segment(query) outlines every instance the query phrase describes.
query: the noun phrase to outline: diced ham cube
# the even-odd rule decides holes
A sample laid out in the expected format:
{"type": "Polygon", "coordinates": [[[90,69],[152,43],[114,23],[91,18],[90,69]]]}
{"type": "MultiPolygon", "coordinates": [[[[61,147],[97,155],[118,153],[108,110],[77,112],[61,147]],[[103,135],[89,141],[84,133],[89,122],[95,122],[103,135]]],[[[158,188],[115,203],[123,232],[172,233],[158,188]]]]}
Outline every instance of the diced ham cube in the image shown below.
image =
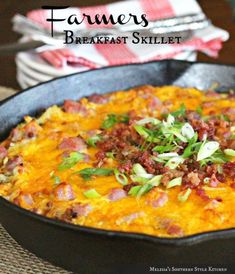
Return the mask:
{"type": "Polygon", "coordinates": [[[22,158],[19,156],[14,156],[13,158],[9,159],[5,166],[7,171],[11,172],[18,166],[22,166],[23,162],[22,158]]]}
{"type": "Polygon", "coordinates": [[[6,157],[8,153],[6,148],[4,146],[0,146],[0,160],[2,160],[6,157]]]}
{"type": "Polygon", "coordinates": [[[115,188],[114,190],[113,188],[108,196],[109,200],[112,201],[116,201],[124,198],[127,197],[127,194],[125,190],[119,188],[115,188]]]}
{"type": "Polygon", "coordinates": [[[85,106],[84,106],[79,102],[78,102],[71,100],[65,100],[64,103],[64,108],[65,112],[70,113],[79,113],[84,114],[86,113],[86,109],[85,106]]]}
{"type": "Polygon", "coordinates": [[[78,137],[65,137],[62,141],[59,146],[59,149],[63,150],[72,151],[82,151],[86,149],[87,148],[86,144],[82,138],[78,137]]]}
{"type": "Polygon", "coordinates": [[[59,184],[54,190],[54,194],[57,199],[61,201],[66,201],[73,200],[75,198],[73,190],[70,184],[63,182],[59,184]]]}
{"type": "Polygon", "coordinates": [[[155,208],[164,206],[168,201],[168,197],[167,193],[162,192],[157,199],[152,202],[152,206],[155,208]]]}

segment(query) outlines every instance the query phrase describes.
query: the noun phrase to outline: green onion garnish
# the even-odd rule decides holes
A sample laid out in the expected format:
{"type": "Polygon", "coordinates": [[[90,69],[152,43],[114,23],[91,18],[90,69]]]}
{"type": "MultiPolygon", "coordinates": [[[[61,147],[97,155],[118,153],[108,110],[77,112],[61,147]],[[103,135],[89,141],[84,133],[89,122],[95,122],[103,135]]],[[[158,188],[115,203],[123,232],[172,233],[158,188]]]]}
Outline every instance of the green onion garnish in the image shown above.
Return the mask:
{"type": "Polygon", "coordinates": [[[161,121],[155,118],[151,117],[147,117],[145,118],[140,120],[135,123],[138,125],[144,125],[150,123],[154,125],[156,125],[160,123],[161,123],[161,121]]]}
{"type": "Polygon", "coordinates": [[[177,177],[179,178],[175,178],[168,182],[166,187],[169,188],[175,187],[176,186],[180,186],[182,183],[182,177],[177,177]]]}
{"type": "Polygon", "coordinates": [[[95,189],[91,189],[89,190],[88,190],[84,192],[83,193],[86,198],[92,198],[90,199],[97,198],[101,197],[101,196],[95,189]]]}
{"type": "Polygon", "coordinates": [[[137,133],[143,137],[143,138],[147,139],[150,135],[147,129],[144,127],[140,125],[135,125],[134,128],[137,132],[137,133]]]}
{"type": "Polygon", "coordinates": [[[226,155],[233,157],[235,157],[235,150],[231,149],[225,149],[224,152],[226,155]]]}
{"type": "Polygon", "coordinates": [[[79,162],[84,159],[84,155],[81,153],[77,152],[73,152],[69,154],[69,156],[64,158],[62,163],[60,164],[59,165],[57,169],[59,170],[57,171],[63,171],[71,168],[77,164],[79,162]]]}
{"type": "Polygon", "coordinates": [[[101,126],[102,129],[108,129],[112,127],[117,123],[128,123],[129,119],[129,116],[125,114],[108,114],[104,121],[103,122],[101,126]]]}
{"type": "Polygon", "coordinates": [[[178,157],[173,157],[170,159],[168,161],[165,165],[165,166],[170,168],[171,169],[175,169],[181,164],[184,162],[184,158],[180,156],[176,156],[178,157]]]}
{"type": "Polygon", "coordinates": [[[80,174],[84,180],[90,180],[92,175],[101,176],[108,176],[112,174],[113,173],[113,169],[103,168],[87,168],[83,169],[77,172],[76,173],[80,174]]]}
{"type": "Polygon", "coordinates": [[[184,202],[187,201],[187,200],[190,195],[192,191],[189,187],[188,189],[187,189],[183,191],[178,194],[178,199],[180,202],[184,202]]]}
{"type": "Polygon", "coordinates": [[[213,155],[219,148],[219,143],[215,141],[204,141],[201,146],[198,153],[197,157],[197,161],[200,161],[209,157],[213,155]]]}
{"type": "Polygon", "coordinates": [[[134,182],[141,183],[142,184],[147,183],[149,179],[147,178],[142,177],[140,176],[134,175],[130,175],[131,180],[134,182]]]}
{"type": "Polygon", "coordinates": [[[137,186],[132,187],[128,193],[129,195],[139,197],[148,192],[153,188],[153,186],[148,184],[143,185],[137,186]]]}
{"type": "Polygon", "coordinates": [[[96,135],[91,137],[87,140],[87,144],[93,147],[96,147],[96,142],[100,141],[102,139],[100,135],[96,135]]]}
{"type": "Polygon", "coordinates": [[[159,186],[161,182],[162,175],[157,175],[155,176],[151,179],[148,181],[148,185],[149,184],[153,186],[159,186]]]}
{"type": "Polygon", "coordinates": [[[126,174],[120,173],[118,169],[115,169],[114,172],[115,178],[116,176],[117,181],[123,185],[127,185],[128,184],[128,180],[126,176],[124,175],[126,174]]]}
{"type": "Polygon", "coordinates": [[[145,178],[151,178],[154,176],[151,174],[147,173],[145,169],[138,163],[137,163],[133,165],[133,172],[138,176],[145,178]]]}
{"type": "Polygon", "coordinates": [[[177,117],[181,116],[185,116],[186,110],[186,108],[184,104],[182,104],[178,110],[174,112],[171,113],[172,116],[177,117]]]}
{"type": "Polygon", "coordinates": [[[182,126],[181,131],[182,135],[188,139],[189,139],[193,138],[195,133],[193,128],[192,127],[189,123],[185,123],[183,127],[182,126]]]}
{"type": "Polygon", "coordinates": [[[139,186],[134,186],[129,190],[128,194],[132,196],[137,196],[138,193],[142,186],[141,185],[139,186]]]}

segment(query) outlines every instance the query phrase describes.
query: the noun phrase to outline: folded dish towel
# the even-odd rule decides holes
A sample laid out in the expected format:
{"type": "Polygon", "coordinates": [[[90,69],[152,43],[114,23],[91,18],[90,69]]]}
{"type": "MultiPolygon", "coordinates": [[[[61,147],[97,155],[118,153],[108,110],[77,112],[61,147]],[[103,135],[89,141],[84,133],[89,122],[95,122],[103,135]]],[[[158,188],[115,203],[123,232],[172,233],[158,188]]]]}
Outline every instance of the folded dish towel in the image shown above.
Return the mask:
{"type": "MultiPolygon", "coordinates": [[[[67,66],[75,66],[79,65],[89,68],[93,68],[105,66],[164,59],[169,58],[173,58],[185,51],[200,51],[212,57],[217,57],[219,51],[222,47],[222,42],[227,40],[229,36],[228,32],[211,25],[204,29],[194,31],[190,39],[178,44],[134,44],[130,42],[126,44],[77,44],[72,46],[68,46],[58,49],[53,48],[48,50],[38,52],[42,58],[48,62],[53,66],[59,68],[67,66]]],[[[92,16],[98,13],[108,16],[111,14],[115,15],[132,13],[138,16],[142,14],[146,14],[149,21],[195,13],[203,13],[196,0],[132,0],[130,1],[125,1],[99,6],[76,8],[70,8],[62,10],[54,10],[54,18],[64,18],[68,15],[75,14],[82,16],[83,12],[92,16]]],[[[35,10],[28,13],[26,16],[36,23],[46,28],[50,28],[50,24],[45,20],[50,17],[50,10],[35,10]]],[[[53,25],[55,30],[69,29],[66,22],[57,22],[53,25]]],[[[89,28],[89,25],[84,22],[78,26],[83,29],[89,28]]],[[[69,26],[70,30],[73,27],[69,26]]]]}

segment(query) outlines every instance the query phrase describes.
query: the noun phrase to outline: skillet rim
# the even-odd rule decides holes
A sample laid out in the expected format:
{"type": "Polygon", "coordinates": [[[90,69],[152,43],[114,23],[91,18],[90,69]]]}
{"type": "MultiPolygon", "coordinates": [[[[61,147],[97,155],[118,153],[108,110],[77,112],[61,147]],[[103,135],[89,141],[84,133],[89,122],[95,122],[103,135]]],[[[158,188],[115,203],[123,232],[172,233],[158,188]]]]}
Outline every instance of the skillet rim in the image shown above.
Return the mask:
{"type": "MultiPolygon", "coordinates": [[[[115,238],[121,238],[133,240],[139,240],[156,244],[160,244],[174,246],[186,246],[196,244],[207,241],[217,239],[231,238],[234,237],[235,239],[235,228],[231,228],[197,233],[191,235],[180,237],[169,238],[165,237],[161,237],[140,233],[125,232],[121,231],[107,230],[85,226],[78,225],[67,223],[61,220],[52,219],[42,215],[40,215],[20,207],[4,198],[0,195],[0,206],[4,205],[5,206],[17,212],[35,220],[43,223],[47,225],[51,225],[55,227],[59,227],[66,230],[69,229],[73,231],[79,231],[85,233],[96,235],[100,235],[104,237],[115,238]]],[[[158,63],[165,63],[168,65],[172,63],[178,63],[192,65],[202,64],[216,66],[221,66],[230,67],[235,69],[235,64],[214,63],[210,62],[193,62],[178,60],[173,60],[170,59],[166,60],[154,61],[139,63],[134,63],[109,67],[104,67],[88,71],[78,72],[68,75],[61,76],[25,89],[5,99],[0,102],[0,107],[14,98],[28,91],[33,88],[49,83],[58,79],[68,78],[72,76],[87,73],[91,73],[97,70],[102,70],[113,69],[123,67],[127,67],[145,64],[158,63]]]]}

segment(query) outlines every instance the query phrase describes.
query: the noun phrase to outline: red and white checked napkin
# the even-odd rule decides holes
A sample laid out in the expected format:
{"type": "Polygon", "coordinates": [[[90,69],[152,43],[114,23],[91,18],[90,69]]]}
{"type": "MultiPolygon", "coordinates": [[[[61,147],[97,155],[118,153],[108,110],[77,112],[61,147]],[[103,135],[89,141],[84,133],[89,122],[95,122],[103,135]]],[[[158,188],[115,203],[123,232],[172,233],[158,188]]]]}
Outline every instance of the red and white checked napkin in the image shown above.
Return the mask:
{"type": "MultiPolygon", "coordinates": [[[[115,65],[164,59],[169,58],[173,58],[185,51],[200,51],[212,57],[217,57],[219,51],[222,47],[222,42],[227,40],[229,36],[228,32],[212,25],[204,29],[194,31],[192,37],[188,40],[179,44],[164,44],[160,45],[134,44],[130,42],[127,44],[90,44],[69,46],[58,49],[46,50],[39,53],[41,57],[53,66],[59,68],[69,66],[80,65],[89,68],[94,68],[104,66],[115,65]]],[[[101,14],[118,16],[120,14],[127,14],[131,13],[140,16],[146,14],[149,21],[165,18],[197,13],[201,13],[202,11],[196,0],[130,0],[99,6],[75,8],[70,8],[62,10],[54,10],[54,18],[65,18],[72,14],[76,14],[82,18],[82,14],[85,13],[90,15],[101,14]]],[[[26,16],[36,23],[46,28],[50,28],[50,24],[45,20],[50,17],[50,10],[35,10],[28,13],[26,16]]],[[[67,25],[67,21],[54,23],[54,30],[60,30],[78,28],[79,25],[67,25]]],[[[79,27],[82,29],[90,28],[92,27],[84,22],[79,27]]]]}

